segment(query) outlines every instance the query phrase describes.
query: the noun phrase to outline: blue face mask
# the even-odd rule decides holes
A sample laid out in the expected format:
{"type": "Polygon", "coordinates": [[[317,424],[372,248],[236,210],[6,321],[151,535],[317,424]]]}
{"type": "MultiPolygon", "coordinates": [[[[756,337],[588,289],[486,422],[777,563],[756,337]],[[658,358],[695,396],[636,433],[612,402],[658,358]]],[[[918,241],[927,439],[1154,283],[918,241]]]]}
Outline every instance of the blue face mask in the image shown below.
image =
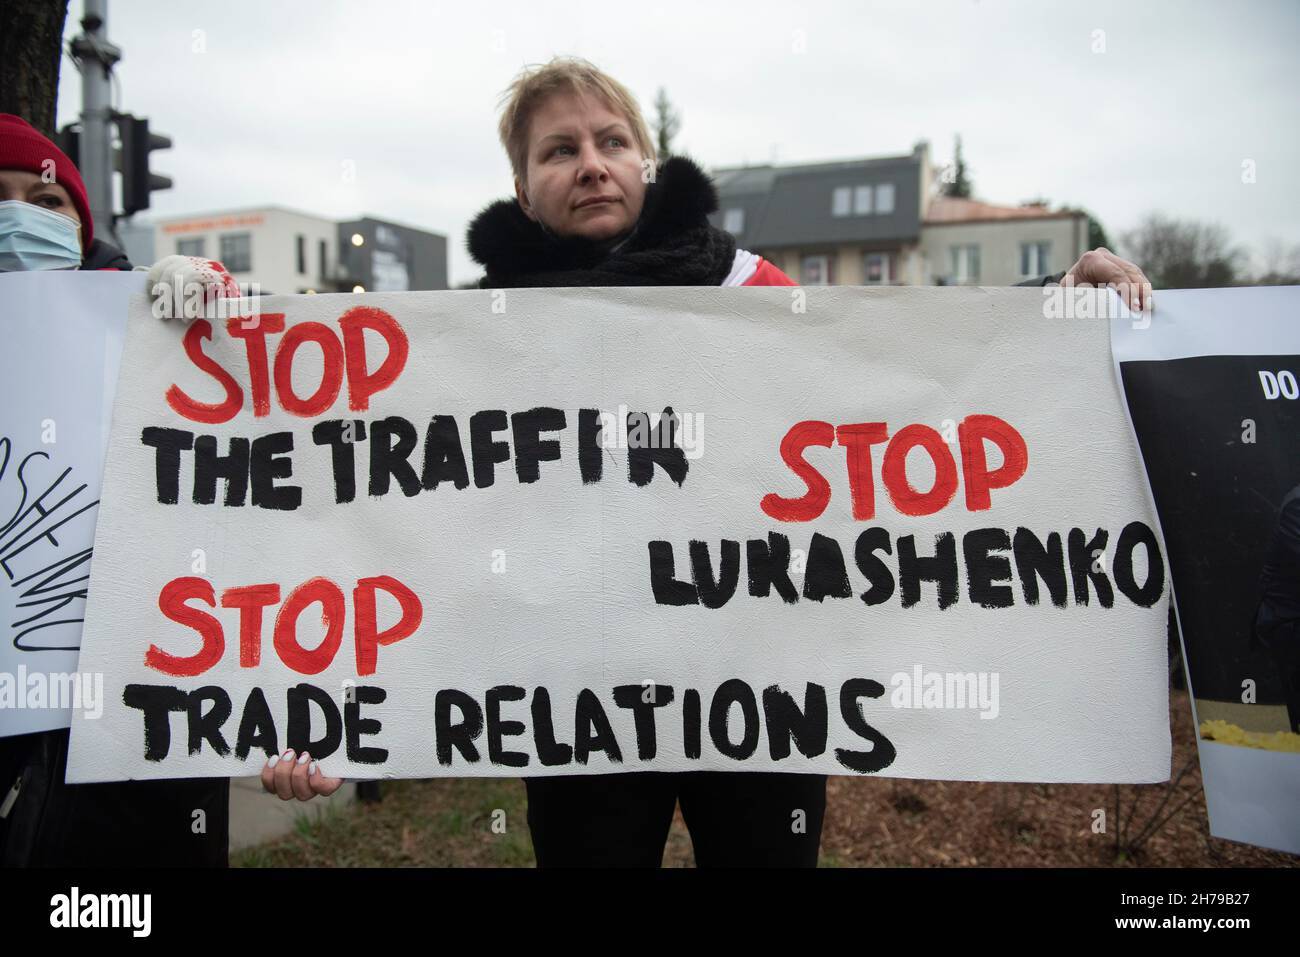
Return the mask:
{"type": "Polygon", "coordinates": [[[0,272],[71,269],[79,267],[82,261],[79,224],[70,217],[20,200],[0,201],[0,272]]]}

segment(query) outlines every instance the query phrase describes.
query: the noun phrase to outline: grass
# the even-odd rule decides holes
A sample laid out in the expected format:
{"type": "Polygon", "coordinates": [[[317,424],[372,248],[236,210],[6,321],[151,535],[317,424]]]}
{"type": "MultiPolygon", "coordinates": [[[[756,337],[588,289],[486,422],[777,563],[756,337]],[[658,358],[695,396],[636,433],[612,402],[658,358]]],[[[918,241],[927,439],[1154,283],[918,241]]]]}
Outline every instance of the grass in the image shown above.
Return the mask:
{"type": "Polygon", "coordinates": [[[451,866],[530,867],[534,862],[526,820],[525,792],[522,783],[515,779],[472,779],[404,780],[383,782],[383,801],[335,808],[318,815],[299,814],[292,832],[276,840],[231,854],[231,866],[246,867],[451,866]]]}

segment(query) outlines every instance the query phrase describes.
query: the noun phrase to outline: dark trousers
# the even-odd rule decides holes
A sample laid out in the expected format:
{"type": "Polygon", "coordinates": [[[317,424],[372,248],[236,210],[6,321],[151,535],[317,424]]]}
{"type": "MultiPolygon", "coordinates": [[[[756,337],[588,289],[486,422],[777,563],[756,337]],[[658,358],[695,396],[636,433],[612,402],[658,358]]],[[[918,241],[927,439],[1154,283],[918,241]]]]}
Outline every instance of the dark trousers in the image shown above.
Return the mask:
{"type": "Polygon", "coordinates": [[[228,863],[229,811],[229,778],[216,778],[112,782],[89,784],[64,784],[70,734],[66,729],[0,739],[0,789],[8,793],[16,780],[20,782],[18,795],[5,818],[0,820],[0,867],[56,866],[65,867],[225,867],[228,863]]]}
{"type": "Polygon", "coordinates": [[[661,867],[667,837],[678,801],[693,844],[698,867],[816,867],[826,800],[825,775],[764,772],[652,772],[527,778],[528,820],[538,867],[661,867]]]}

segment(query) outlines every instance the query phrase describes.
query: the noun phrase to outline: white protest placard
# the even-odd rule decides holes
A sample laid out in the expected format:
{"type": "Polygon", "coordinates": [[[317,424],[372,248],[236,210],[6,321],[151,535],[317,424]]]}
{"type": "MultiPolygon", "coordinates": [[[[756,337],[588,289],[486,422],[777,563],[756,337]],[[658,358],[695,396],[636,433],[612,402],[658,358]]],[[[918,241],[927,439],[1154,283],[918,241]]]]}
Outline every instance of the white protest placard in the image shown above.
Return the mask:
{"type": "Polygon", "coordinates": [[[642,770],[765,770],[1006,781],[1151,782],[1168,779],[1166,575],[1133,444],[1113,382],[1106,322],[1047,320],[1038,289],[830,289],[567,289],[264,297],[259,318],[162,324],[141,296],[132,307],[96,546],[81,667],[105,674],[105,715],[74,722],[69,781],[257,773],[269,753],[307,749],[331,776],[547,775],[642,770]]]}
{"type": "Polygon", "coordinates": [[[68,727],[74,707],[94,716],[102,707],[102,677],[77,672],[78,651],[105,449],[125,327],[127,298],[144,287],[143,277],[127,272],[35,272],[0,274],[0,560],[0,737],[68,727]]]}

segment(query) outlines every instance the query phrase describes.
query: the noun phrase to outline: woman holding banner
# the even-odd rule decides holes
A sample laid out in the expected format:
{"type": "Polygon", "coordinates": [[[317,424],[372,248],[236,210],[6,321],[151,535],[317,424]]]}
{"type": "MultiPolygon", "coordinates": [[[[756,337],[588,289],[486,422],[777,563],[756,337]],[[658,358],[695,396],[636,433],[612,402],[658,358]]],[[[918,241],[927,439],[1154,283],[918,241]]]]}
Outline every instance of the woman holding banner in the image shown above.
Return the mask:
{"type": "MultiPolygon", "coordinates": [[[[228,853],[228,782],[227,778],[120,782],[73,785],[64,784],[70,735],[66,729],[0,737],[0,864],[7,866],[226,866],[228,853]]],[[[119,250],[95,237],[86,191],[76,165],[48,139],[16,115],[0,114],[0,272],[39,270],[130,270],[134,268],[119,250]]],[[[150,277],[170,283],[179,269],[182,281],[209,282],[215,296],[238,289],[220,264],[174,257],[158,266],[150,277]]]]}
{"type": "MultiPolygon", "coordinates": [[[[717,192],[706,173],[682,155],[657,164],[655,147],[634,97],[622,84],[582,60],[563,58],[523,72],[508,90],[498,132],[514,172],[516,198],[489,204],[469,226],[468,251],[486,270],[482,288],[555,286],[754,285],[794,286],[794,282],[771,263],[737,246],[731,234],[708,224],[708,215],[718,209],[717,192]]],[[[699,771],[560,776],[527,779],[528,819],[539,866],[608,865],[659,866],[676,804],[680,804],[700,866],[816,866],[826,798],[826,777],[814,774],[699,771]]],[[[1132,284],[1129,303],[1136,306],[1145,278],[1136,267],[1101,249],[1085,255],[1068,273],[1031,283],[1059,282],[1132,284]]]]}
{"type": "MultiPolygon", "coordinates": [[[[482,288],[557,286],[752,285],[792,286],[796,283],[769,262],[736,246],[733,236],[710,225],[707,216],[718,208],[716,191],[707,175],[687,157],[674,157],[657,166],[655,148],[635,99],[620,83],[581,60],[561,59],[520,76],[510,90],[498,131],[515,175],[516,199],[493,202],[470,224],[469,253],[487,269],[482,288]]],[[[648,772],[527,778],[528,820],[538,866],[659,866],[676,806],[680,803],[700,866],[816,866],[825,804],[826,776],[812,774],[700,772],[648,772]]]]}
{"type": "MultiPolygon", "coordinates": [[[[794,286],[794,282],[769,261],[736,246],[734,237],[707,221],[719,204],[713,181],[695,163],[679,155],[657,164],[655,148],[634,97],[621,84],[581,59],[560,58],[522,73],[507,91],[498,133],[514,172],[515,197],[490,204],[470,223],[468,251],[486,270],[481,288],[604,286],[794,286]]],[[[539,866],[659,866],[676,805],[680,802],[700,866],[816,866],[826,799],[826,777],[817,774],[699,771],[578,775],[526,779],[529,825],[539,866]]],[[[1136,267],[1102,249],[1086,253],[1069,272],[1030,283],[1108,284],[1120,287],[1131,305],[1141,309],[1145,278],[1136,267]]],[[[263,770],[263,786],[285,798],[307,799],[322,786],[338,786],[287,755],[275,757],[263,770]]]]}
{"type": "MultiPolygon", "coordinates": [[[[708,176],[690,160],[676,156],[655,169],[655,150],[636,102],[623,86],[582,61],[559,60],[516,81],[499,131],[515,172],[516,198],[492,203],[469,226],[470,254],[487,269],[482,288],[533,286],[796,285],[788,276],[762,258],[737,248],[733,236],[708,224],[708,214],[717,208],[716,192],[708,176]]],[[[610,865],[658,866],[679,799],[701,865],[816,866],[825,801],[825,776],[788,773],[635,772],[526,779],[529,825],[539,866],[610,865]]],[[[284,797],[309,797],[313,781],[291,755],[275,756],[263,771],[264,786],[284,797]]]]}

